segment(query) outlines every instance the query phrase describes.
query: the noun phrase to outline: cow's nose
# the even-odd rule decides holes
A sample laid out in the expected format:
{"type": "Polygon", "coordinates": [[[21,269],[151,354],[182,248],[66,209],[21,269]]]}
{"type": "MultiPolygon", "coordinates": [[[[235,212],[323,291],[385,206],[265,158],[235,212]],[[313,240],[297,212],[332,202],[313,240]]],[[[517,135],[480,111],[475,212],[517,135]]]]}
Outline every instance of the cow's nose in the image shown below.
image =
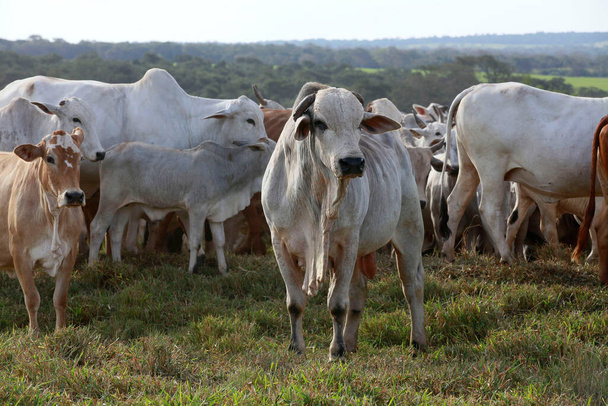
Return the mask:
{"type": "Polygon", "coordinates": [[[428,203],[424,200],[420,200],[419,203],[420,201],[420,206],[423,211],[426,206],[426,203],[428,203]]]}
{"type": "Polygon", "coordinates": [[[102,152],[97,152],[96,155],[96,161],[100,161],[104,159],[106,154],[106,152],[104,151],[102,152]]]}
{"type": "Polygon", "coordinates": [[[70,206],[83,205],[85,196],[83,192],[81,191],[71,191],[65,193],[66,205],[70,206]]]}
{"type": "Polygon", "coordinates": [[[347,158],[343,158],[339,160],[340,168],[344,176],[350,175],[354,175],[358,176],[362,175],[365,166],[365,162],[364,158],[360,157],[349,157],[347,158]]]}

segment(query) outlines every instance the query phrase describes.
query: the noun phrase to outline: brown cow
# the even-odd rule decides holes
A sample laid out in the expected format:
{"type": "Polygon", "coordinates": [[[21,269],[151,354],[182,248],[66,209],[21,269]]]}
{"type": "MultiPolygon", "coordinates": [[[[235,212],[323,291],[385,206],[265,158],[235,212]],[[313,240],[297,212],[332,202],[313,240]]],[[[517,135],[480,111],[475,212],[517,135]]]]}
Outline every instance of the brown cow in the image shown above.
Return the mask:
{"type": "Polygon", "coordinates": [[[81,207],[85,205],[85,196],[79,185],[81,152],[80,147],[84,139],[83,131],[77,126],[70,136],[61,129],[45,137],[38,145],[26,144],[16,146],[14,153],[0,152],[0,268],[18,277],[22,289],[29,317],[29,331],[38,334],[37,314],[41,298],[34,283],[33,270],[37,265],[57,280],[53,300],[56,313],[56,329],[64,328],[66,324],[65,316],[69,282],[78,251],[78,241],[83,225],[84,219],[81,207]]]}
{"type": "MultiPolygon", "coordinates": [[[[595,129],[592,148],[591,177],[590,196],[595,196],[595,180],[597,175],[604,197],[605,207],[600,213],[596,223],[597,243],[598,247],[599,269],[599,281],[608,285],[608,115],[602,118],[595,129]],[[601,164],[597,165],[598,156],[601,164]]],[[[579,261],[581,255],[587,244],[589,234],[589,230],[595,211],[595,199],[590,198],[579,232],[577,245],[572,255],[572,261],[579,261]]]]}

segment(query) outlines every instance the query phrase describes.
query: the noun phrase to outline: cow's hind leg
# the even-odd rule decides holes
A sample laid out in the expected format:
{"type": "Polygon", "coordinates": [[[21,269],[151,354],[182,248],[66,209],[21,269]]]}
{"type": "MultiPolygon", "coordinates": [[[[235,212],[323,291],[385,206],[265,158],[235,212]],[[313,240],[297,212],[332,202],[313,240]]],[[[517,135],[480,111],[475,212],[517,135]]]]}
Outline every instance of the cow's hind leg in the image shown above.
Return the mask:
{"type": "Polygon", "coordinates": [[[304,342],[302,321],[306,303],[306,297],[302,289],[303,281],[303,273],[301,268],[295,264],[291,255],[284,244],[276,234],[272,232],[271,237],[274,253],[283,279],[286,287],[286,304],[290,319],[291,331],[289,349],[303,355],[305,351],[305,342],[304,342]]]}
{"type": "Polygon", "coordinates": [[[522,224],[528,219],[527,215],[529,210],[535,203],[533,199],[526,193],[521,190],[521,186],[519,184],[515,184],[516,190],[516,204],[508,219],[507,224],[506,240],[507,244],[511,249],[515,249],[515,242],[522,224]]]}
{"type": "Polygon", "coordinates": [[[505,235],[506,227],[505,214],[503,210],[504,196],[505,188],[502,179],[487,179],[481,178],[481,190],[480,213],[487,232],[490,236],[495,247],[498,251],[501,257],[501,261],[510,264],[513,262],[513,257],[506,241],[505,235]]]}
{"type": "Polygon", "coordinates": [[[601,283],[608,284],[608,209],[608,204],[601,211],[596,223],[596,231],[598,250],[599,274],[599,279],[601,283]]]}
{"type": "MultiPolygon", "coordinates": [[[[447,220],[444,212],[442,213],[441,226],[441,234],[445,238],[442,251],[447,261],[454,261],[455,257],[454,251],[456,239],[457,230],[463,215],[470,201],[475,195],[479,182],[479,177],[476,169],[461,145],[458,146],[459,156],[459,173],[454,188],[447,199],[447,220]]],[[[444,199],[445,195],[440,198],[444,199]]]]}

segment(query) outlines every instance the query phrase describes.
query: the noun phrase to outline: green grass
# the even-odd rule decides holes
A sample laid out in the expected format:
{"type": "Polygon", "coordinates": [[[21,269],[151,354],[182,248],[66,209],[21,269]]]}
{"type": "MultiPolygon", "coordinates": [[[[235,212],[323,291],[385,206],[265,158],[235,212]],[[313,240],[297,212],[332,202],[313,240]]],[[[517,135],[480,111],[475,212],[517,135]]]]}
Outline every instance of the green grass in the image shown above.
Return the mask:
{"type": "MultiPolygon", "coordinates": [[[[570,84],[575,88],[587,87],[588,88],[594,87],[608,92],[608,78],[604,77],[579,77],[563,76],[566,84],[570,84]]],[[[540,79],[545,80],[549,80],[555,77],[551,75],[546,75],[532,74],[531,77],[540,79]]]]}
{"type": "Polygon", "coordinates": [[[147,254],[128,258],[120,266],[104,261],[90,269],[79,259],[70,288],[67,330],[55,333],[51,299],[54,281],[46,275],[38,274],[37,283],[42,299],[39,319],[43,336],[34,339],[27,335],[27,315],[17,280],[0,274],[0,404],[255,404],[373,405],[432,404],[472,404],[557,405],[602,404],[608,397],[608,288],[598,285],[596,266],[569,264],[567,248],[554,255],[541,249],[539,261],[507,267],[491,257],[464,255],[448,266],[438,257],[426,257],[425,311],[429,348],[420,355],[408,346],[409,318],[392,259],[387,254],[379,255],[379,273],[371,283],[359,337],[359,351],[342,363],[327,362],[332,323],[326,309],[327,286],[308,302],[303,324],[308,353],[303,357],[288,352],[289,322],[285,305],[285,289],[272,254],[263,257],[229,256],[230,276],[220,277],[214,263],[208,264],[201,275],[187,275],[187,256],[147,254]]]}

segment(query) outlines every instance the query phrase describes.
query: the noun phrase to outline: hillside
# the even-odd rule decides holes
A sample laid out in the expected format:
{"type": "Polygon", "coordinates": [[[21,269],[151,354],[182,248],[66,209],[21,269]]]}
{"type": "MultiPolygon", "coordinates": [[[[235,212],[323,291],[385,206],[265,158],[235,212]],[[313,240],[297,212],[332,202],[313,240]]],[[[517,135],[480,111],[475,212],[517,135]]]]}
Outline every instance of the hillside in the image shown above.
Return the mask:
{"type": "Polygon", "coordinates": [[[512,51],[545,52],[549,50],[560,50],[566,52],[606,52],[608,48],[608,32],[580,33],[573,32],[557,33],[546,33],[540,32],[533,34],[511,35],[484,35],[453,37],[446,36],[436,37],[400,39],[396,38],[373,40],[334,40],[314,39],[303,41],[283,41],[267,42],[271,44],[291,44],[300,46],[313,45],[336,49],[359,48],[380,48],[393,47],[401,49],[433,49],[443,47],[461,49],[484,49],[493,50],[498,49],[512,51]]]}

